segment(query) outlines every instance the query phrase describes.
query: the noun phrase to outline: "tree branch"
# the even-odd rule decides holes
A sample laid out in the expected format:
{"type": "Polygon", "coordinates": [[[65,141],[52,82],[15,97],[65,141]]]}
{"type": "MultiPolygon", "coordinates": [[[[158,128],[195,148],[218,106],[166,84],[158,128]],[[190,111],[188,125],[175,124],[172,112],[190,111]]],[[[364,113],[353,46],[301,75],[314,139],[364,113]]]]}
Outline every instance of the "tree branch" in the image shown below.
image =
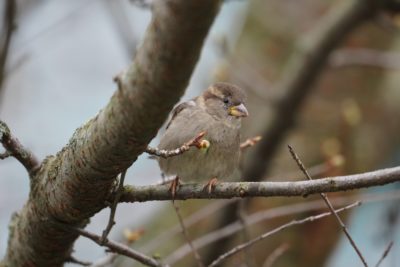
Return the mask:
{"type": "MultiPolygon", "coordinates": [[[[358,189],[386,184],[400,181],[400,167],[395,167],[369,172],[345,176],[331,177],[308,181],[280,182],[221,182],[217,184],[211,193],[204,189],[204,184],[182,184],[176,193],[175,200],[198,199],[226,199],[238,197],[242,198],[253,197],[293,196],[307,196],[313,194],[328,192],[334,192],[358,189]]],[[[132,186],[128,185],[124,187],[124,191],[120,199],[121,202],[140,202],[158,200],[171,200],[172,198],[168,185],[132,186]]],[[[110,200],[113,199],[113,195],[110,200]]]]}
{"type": "Polygon", "coordinates": [[[182,217],[179,210],[179,206],[173,201],[172,200],[172,204],[175,209],[178,219],[179,223],[181,227],[181,231],[184,236],[187,243],[190,247],[194,256],[195,259],[198,266],[199,267],[204,267],[201,257],[196,248],[193,244],[190,237],[189,236],[187,229],[185,225],[182,217]]]}
{"type": "Polygon", "coordinates": [[[73,230],[87,238],[102,246],[108,247],[111,251],[115,252],[121,255],[123,255],[136,260],[148,266],[158,267],[167,266],[160,263],[154,259],[139,252],[132,249],[128,246],[121,243],[119,243],[106,239],[104,242],[102,236],[97,235],[88,231],[81,229],[77,228],[73,230]]]}
{"type": "Polygon", "coordinates": [[[124,180],[126,175],[127,170],[126,170],[121,173],[117,189],[116,190],[116,194],[114,200],[111,204],[110,209],[110,214],[108,223],[105,229],[102,234],[101,243],[104,243],[107,239],[107,237],[115,223],[115,216],[118,203],[121,195],[123,191],[124,180]]]}
{"type": "MultiPolygon", "coordinates": [[[[315,216],[310,216],[306,218],[299,220],[294,220],[288,223],[282,225],[257,237],[247,242],[237,246],[225,253],[221,255],[207,267],[213,267],[218,266],[222,261],[244,249],[251,246],[256,243],[272,235],[292,226],[306,223],[321,219],[327,216],[331,215],[331,212],[326,212],[315,216]]],[[[341,212],[354,207],[361,205],[361,202],[357,202],[342,208],[335,210],[335,213],[341,212]]]]}
{"type": "MultiPolygon", "coordinates": [[[[285,205],[256,212],[249,215],[247,219],[247,223],[252,226],[258,223],[280,217],[301,213],[322,210],[325,206],[322,200],[314,200],[305,202],[285,205]]],[[[233,235],[243,229],[243,226],[238,220],[236,221],[217,229],[199,237],[193,241],[197,248],[200,249],[214,243],[214,244],[218,243],[217,241],[221,240],[233,235]]],[[[335,197],[332,202],[337,205],[347,205],[357,200],[360,200],[364,203],[371,203],[379,201],[386,201],[399,199],[399,191],[396,190],[384,193],[366,193],[355,196],[349,196],[335,197]]],[[[191,252],[191,251],[188,245],[183,245],[173,251],[173,253],[166,257],[165,261],[172,265],[173,265],[191,252]]],[[[216,256],[219,257],[222,253],[216,256]]]]}
{"type": "Polygon", "coordinates": [[[37,172],[40,166],[39,160],[29,150],[22,146],[22,145],[16,138],[12,136],[10,131],[8,127],[4,122],[0,120],[0,141],[6,150],[6,153],[3,153],[1,157],[3,160],[3,154],[6,157],[11,156],[15,157],[25,168],[27,170],[31,177],[37,172]]]}
{"type": "MultiPolygon", "coordinates": [[[[332,204],[325,193],[320,193],[320,195],[323,200],[339,224],[341,226],[342,230],[357,254],[365,267],[369,267],[365,259],[360,250],[351,236],[346,226],[340,217],[336,212],[332,204]]],[[[293,158],[297,164],[300,169],[306,177],[307,179],[311,181],[313,180],[306,169],[302,162],[294,150],[289,144],[288,146],[289,150],[293,158]]]]}
{"type": "Polygon", "coordinates": [[[7,251],[3,264],[7,266],[25,266],[29,264],[44,267],[60,267],[70,255],[73,244],[79,234],[55,226],[52,222],[59,221],[79,227],[86,225],[89,218],[105,206],[105,200],[109,197],[116,176],[131,165],[145,149],[167,117],[170,110],[183,94],[200,54],[204,40],[220,6],[220,2],[213,0],[194,1],[178,0],[156,1],[152,8],[153,16],[141,46],[136,53],[133,64],[118,78],[118,88],[107,105],[98,115],[76,130],[68,145],[54,156],[47,157],[36,177],[36,182],[32,184],[30,198],[18,215],[13,217],[10,226],[10,233],[7,251]]]}
{"type": "Polygon", "coordinates": [[[378,261],[376,265],[375,266],[375,267],[379,267],[380,265],[387,256],[389,253],[394,243],[395,242],[391,241],[386,248],[383,253],[381,257],[378,261]]]}
{"type": "Polygon", "coordinates": [[[1,102],[2,86],[5,79],[6,68],[6,64],[10,46],[11,41],[13,32],[15,29],[15,20],[16,16],[17,8],[16,0],[6,0],[4,10],[4,28],[1,36],[0,43],[0,100],[1,102]]]}
{"type": "Polygon", "coordinates": [[[170,150],[162,150],[148,146],[145,151],[148,154],[164,158],[172,157],[180,155],[184,153],[190,149],[192,147],[196,147],[200,148],[201,147],[200,143],[206,132],[202,131],[204,132],[200,132],[197,136],[185,143],[181,146],[178,148],[170,150]]]}

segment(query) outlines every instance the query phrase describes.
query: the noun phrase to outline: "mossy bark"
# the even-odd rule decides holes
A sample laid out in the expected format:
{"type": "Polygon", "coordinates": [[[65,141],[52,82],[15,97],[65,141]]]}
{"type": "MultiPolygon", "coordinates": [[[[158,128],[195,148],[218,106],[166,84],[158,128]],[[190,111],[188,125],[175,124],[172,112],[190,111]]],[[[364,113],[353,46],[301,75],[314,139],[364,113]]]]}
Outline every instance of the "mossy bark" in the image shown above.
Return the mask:
{"type": "Polygon", "coordinates": [[[143,42],[137,53],[133,63],[126,72],[119,77],[118,82],[119,87],[106,107],[94,118],[75,131],[69,143],[55,156],[48,157],[42,164],[40,170],[31,178],[31,190],[29,199],[21,211],[12,218],[10,225],[10,234],[7,252],[1,266],[28,266],[53,267],[62,266],[70,256],[74,242],[78,236],[61,225],[66,224],[79,227],[86,226],[90,217],[106,206],[105,201],[112,191],[116,176],[131,165],[147,146],[167,117],[170,110],[183,94],[200,54],[203,42],[218,11],[220,2],[212,0],[195,1],[179,0],[165,0],[156,2],[153,8],[153,17],[143,42]]]}

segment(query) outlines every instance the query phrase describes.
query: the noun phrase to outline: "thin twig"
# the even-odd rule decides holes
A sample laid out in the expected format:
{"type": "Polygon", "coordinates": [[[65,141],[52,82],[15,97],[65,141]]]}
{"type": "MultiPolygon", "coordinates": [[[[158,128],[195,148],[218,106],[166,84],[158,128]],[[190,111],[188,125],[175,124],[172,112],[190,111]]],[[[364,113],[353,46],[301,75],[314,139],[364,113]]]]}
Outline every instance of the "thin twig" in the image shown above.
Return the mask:
{"type": "Polygon", "coordinates": [[[102,241],[102,237],[100,236],[80,228],[74,228],[70,227],[75,231],[81,235],[93,241],[99,245],[107,247],[112,251],[117,253],[128,257],[138,261],[148,266],[161,267],[166,267],[169,265],[163,265],[163,264],[148,256],[137,251],[132,249],[124,244],[116,242],[106,239],[104,243],[102,241]]]}
{"type": "Polygon", "coordinates": [[[400,54],[395,52],[381,51],[372,49],[364,48],[359,48],[357,49],[341,49],[333,53],[330,57],[330,65],[334,67],[359,66],[374,67],[379,68],[399,70],[400,66],[400,54]]]}
{"type": "MultiPolygon", "coordinates": [[[[176,191],[175,200],[196,199],[222,199],[252,197],[292,196],[301,196],[305,197],[309,195],[324,192],[334,192],[365,188],[379,185],[383,185],[400,181],[400,167],[394,167],[365,173],[343,176],[325,178],[309,181],[275,182],[221,182],[216,185],[211,193],[204,190],[204,184],[194,183],[187,183],[181,184],[179,191],[176,191]]],[[[139,202],[159,200],[171,200],[172,198],[168,185],[159,185],[135,186],[126,185],[119,202],[139,202]]],[[[112,202],[115,196],[111,194],[109,202],[112,202]]]]}
{"type": "Polygon", "coordinates": [[[88,262],[79,260],[76,258],[72,256],[70,256],[67,260],[67,262],[73,263],[78,265],[85,266],[91,266],[91,262],[88,262]]]}
{"type": "Polygon", "coordinates": [[[181,215],[179,209],[178,205],[174,202],[172,202],[173,205],[175,209],[181,228],[183,234],[185,238],[191,249],[196,261],[198,266],[200,267],[204,267],[204,265],[198,252],[194,246],[188,234],[186,227],[184,223],[181,215]]]}
{"type": "MultiPolygon", "coordinates": [[[[240,201],[239,203],[239,207],[237,210],[237,216],[242,228],[242,242],[247,242],[251,239],[250,236],[248,225],[247,218],[248,217],[245,210],[245,205],[244,201],[240,201]]],[[[254,262],[254,256],[250,248],[249,249],[245,249],[243,254],[245,265],[248,267],[256,266],[254,262]]]]}
{"type": "MultiPolygon", "coordinates": [[[[116,253],[110,252],[112,253],[107,253],[104,257],[97,260],[89,266],[92,267],[106,267],[111,266],[112,263],[116,260],[118,256],[121,256],[117,253],[116,253]]],[[[130,247],[134,242],[138,240],[143,233],[143,230],[132,231],[128,229],[127,228],[124,232],[125,241],[123,244],[128,246],[130,247]]],[[[105,251],[108,252],[110,251],[105,251]]]]}
{"type": "Polygon", "coordinates": [[[120,177],[118,187],[115,196],[115,198],[110,208],[110,213],[109,220],[107,226],[103,232],[101,242],[103,243],[106,241],[107,237],[110,232],[112,228],[115,224],[115,220],[114,220],[118,203],[123,192],[124,181],[126,174],[127,170],[126,170],[122,172],[120,177]]]}
{"type": "Polygon", "coordinates": [[[380,265],[387,256],[390,251],[392,247],[394,242],[392,241],[391,241],[386,248],[383,253],[381,257],[378,261],[376,265],[375,266],[375,267],[379,267],[380,265]]]}
{"type": "Polygon", "coordinates": [[[17,5],[16,0],[4,0],[5,5],[3,11],[4,9],[4,22],[3,20],[4,30],[0,37],[0,102],[1,100],[2,86],[4,82],[5,78],[6,68],[7,59],[9,55],[10,46],[13,33],[16,27],[15,25],[15,21],[17,10],[17,5]]]}
{"type": "MultiPolygon", "coordinates": [[[[320,193],[321,198],[322,198],[328,207],[332,214],[336,219],[341,227],[344,233],[348,239],[350,243],[358,255],[360,259],[365,267],[368,267],[368,265],[360,250],[357,246],[355,242],[348,231],[348,229],[339,216],[335,211],[334,207],[333,206],[325,193],[320,193]]],[[[312,178],[307,171],[304,165],[301,161],[298,156],[290,145],[288,145],[289,150],[293,158],[301,170],[304,174],[311,182],[312,178]]]]}
{"type": "MultiPolygon", "coordinates": [[[[315,221],[325,217],[331,215],[331,212],[326,212],[315,216],[310,216],[306,218],[299,220],[294,220],[288,223],[282,225],[257,237],[253,239],[248,242],[241,244],[237,246],[220,256],[207,267],[214,267],[219,265],[222,261],[244,249],[272,235],[292,226],[306,223],[315,221]]],[[[341,212],[348,209],[361,205],[361,202],[356,202],[352,204],[336,210],[335,212],[341,212]]]]}
{"type": "Polygon", "coordinates": [[[283,253],[284,253],[289,249],[289,245],[287,243],[283,243],[272,252],[265,261],[263,265],[263,267],[272,267],[275,262],[276,262],[279,257],[283,255],[283,253]]]}
{"type": "Polygon", "coordinates": [[[261,136],[254,136],[256,137],[249,138],[245,141],[240,144],[240,149],[242,149],[242,150],[246,148],[254,146],[255,144],[259,142],[262,138],[261,136]]]}
{"type": "Polygon", "coordinates": [[[199,133],[196,137],[190,140],[178,148],[169,150],[166,150],[155,148],[148,146],[145,151],[148,154],[160,157],[165,158],[176,156],[181,154],[187,151],[192,147],[194,146],[200,148],[201,146],[201,140],[204,136],[207,133],[204,131],[199,133]]]}
{"type": "MultiPolygon", "coordinates": [[[[301,213],[319,210],[327,206],[321,199],[307,202],[291,204],[257,212],[254,213],[248,216],[247,221],[248,225],[252,225],[275,218],[282,217],[298,213],[301,213]]],[[[243,226],[238,220],[223,227],[208,233],[194,240],[193,243],[198,250],[210,244],[230,236],[241,230],[243,226]]],[[[345,196],[333,198],[333,202],[337,205],[347,205],[356,199],[360,200],[364,203],[370,203],[380,201],[396,200],[400,198],[400,190],[392,190],[394,191],[382,193],[366,193],[355,196],[345,196]]],[[[191,252],[188,245],[184,245],[176,249],[175,249],[173,253],[166,258],[165,261],[172,265],[174,264],[191,252]]]]}
{"type": "Polygon", "coordinates": [[[0,153],[0,159],[2,160],[11,156],[13,155],[8,151],[3,152],[5,153],[0,153]]]}
{"type": "Polygon", "coordinates": [[[31,176],[34,175],[39,168],[40,164],[39,160],[33,155],[31,151],[22,146],[22,145],[17,139],[12,136],[7,124],[0,120],[0,141],[5,149],[7,150],[9,154],[16,158],[26,169],[31,176]]]}
{"type": "MultiPolygon", "coordinates": [[[[232,203],[236,200],[227,200],[223,201],[217,201],[219,202],[214,201],[213,203],[206,206],[192,214],[187,218],[185,218],[183,222],[186,227],[187,228],[193,225],[203,219],[210,217],[214,213],[220,210],[227,205],[232,203]]],[[[141,248],[145,253],[152,251],[161,245],[166,241],[172,238],[181,231],[181,226],[178,224],[169,229],[165,230],[157,236],[157,238],[151,240],[141,248]]]]}
{"type": "MultiPolygon", "coordinates": [[[[345,159],[342,155],[338,154],[333,156],[325,161],[321,163],[308,168],[308,173],[313,177],[320,177],[325,174],[329,173],[334,170],[336,170],[342,167],[345,163],[345,159]]],[[[278,176],[268,176],[263,180],[271,180],[269,181],[278,180],[283,180],[288,181],[297,180],[301,180],[303,179],[299,176],[303,177],[303,172],[302,174],[301,170],[296,169],[296,170],[290,172],[284,173],[278,176]]]]}

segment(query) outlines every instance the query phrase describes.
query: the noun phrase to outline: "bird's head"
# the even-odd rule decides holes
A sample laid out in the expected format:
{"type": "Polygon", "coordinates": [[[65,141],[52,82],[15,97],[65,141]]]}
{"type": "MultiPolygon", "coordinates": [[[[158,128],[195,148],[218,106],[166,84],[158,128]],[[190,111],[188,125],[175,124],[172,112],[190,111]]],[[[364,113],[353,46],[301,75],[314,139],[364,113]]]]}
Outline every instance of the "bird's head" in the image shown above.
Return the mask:
{"type": "Polygon", "coordinates": [[[220,118],[239,119],[243,117],[247,117],[249,115],[247,110],[244,104],[246,97],[245,92],[240,88],[232,84],[220,82],[211,85],[202,95],[207,111],[212,115],[220,118]]]}

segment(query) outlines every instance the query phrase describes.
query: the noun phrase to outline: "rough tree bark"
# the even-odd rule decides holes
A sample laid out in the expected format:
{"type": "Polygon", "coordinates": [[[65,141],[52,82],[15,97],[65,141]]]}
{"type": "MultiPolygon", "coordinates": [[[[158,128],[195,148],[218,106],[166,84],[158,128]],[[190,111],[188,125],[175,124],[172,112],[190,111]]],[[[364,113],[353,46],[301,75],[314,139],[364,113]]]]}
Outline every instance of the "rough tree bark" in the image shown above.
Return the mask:
{"type": "Polygon", "coordinates": [[[62,227],[60,223],[83,227],[88,223],[90,217],[106,206],[105,201],[111,193],[116,176],[131,165],[143,151],[167,117],[169,112],[184,92],[200,53],[204,39],[218,11],[220,3],[214,0],[191,1],[181,0],[164,0],[155,2],[153,8],[153,17],[143,42],[137,53],[133,63],[126,72],[118,77],[118,88],[108,104],[98,115],[76,130],[69,142],[56,156],[49,156],[43,162],[38,172],[31,176],[31,188],[29,199],[23,208],[13,216],[10,225],[10,233],[7,252],[0,266],[28,266],[53,267],[62,266],[70,256],[74,242],[79,235],[62,227]]]}

